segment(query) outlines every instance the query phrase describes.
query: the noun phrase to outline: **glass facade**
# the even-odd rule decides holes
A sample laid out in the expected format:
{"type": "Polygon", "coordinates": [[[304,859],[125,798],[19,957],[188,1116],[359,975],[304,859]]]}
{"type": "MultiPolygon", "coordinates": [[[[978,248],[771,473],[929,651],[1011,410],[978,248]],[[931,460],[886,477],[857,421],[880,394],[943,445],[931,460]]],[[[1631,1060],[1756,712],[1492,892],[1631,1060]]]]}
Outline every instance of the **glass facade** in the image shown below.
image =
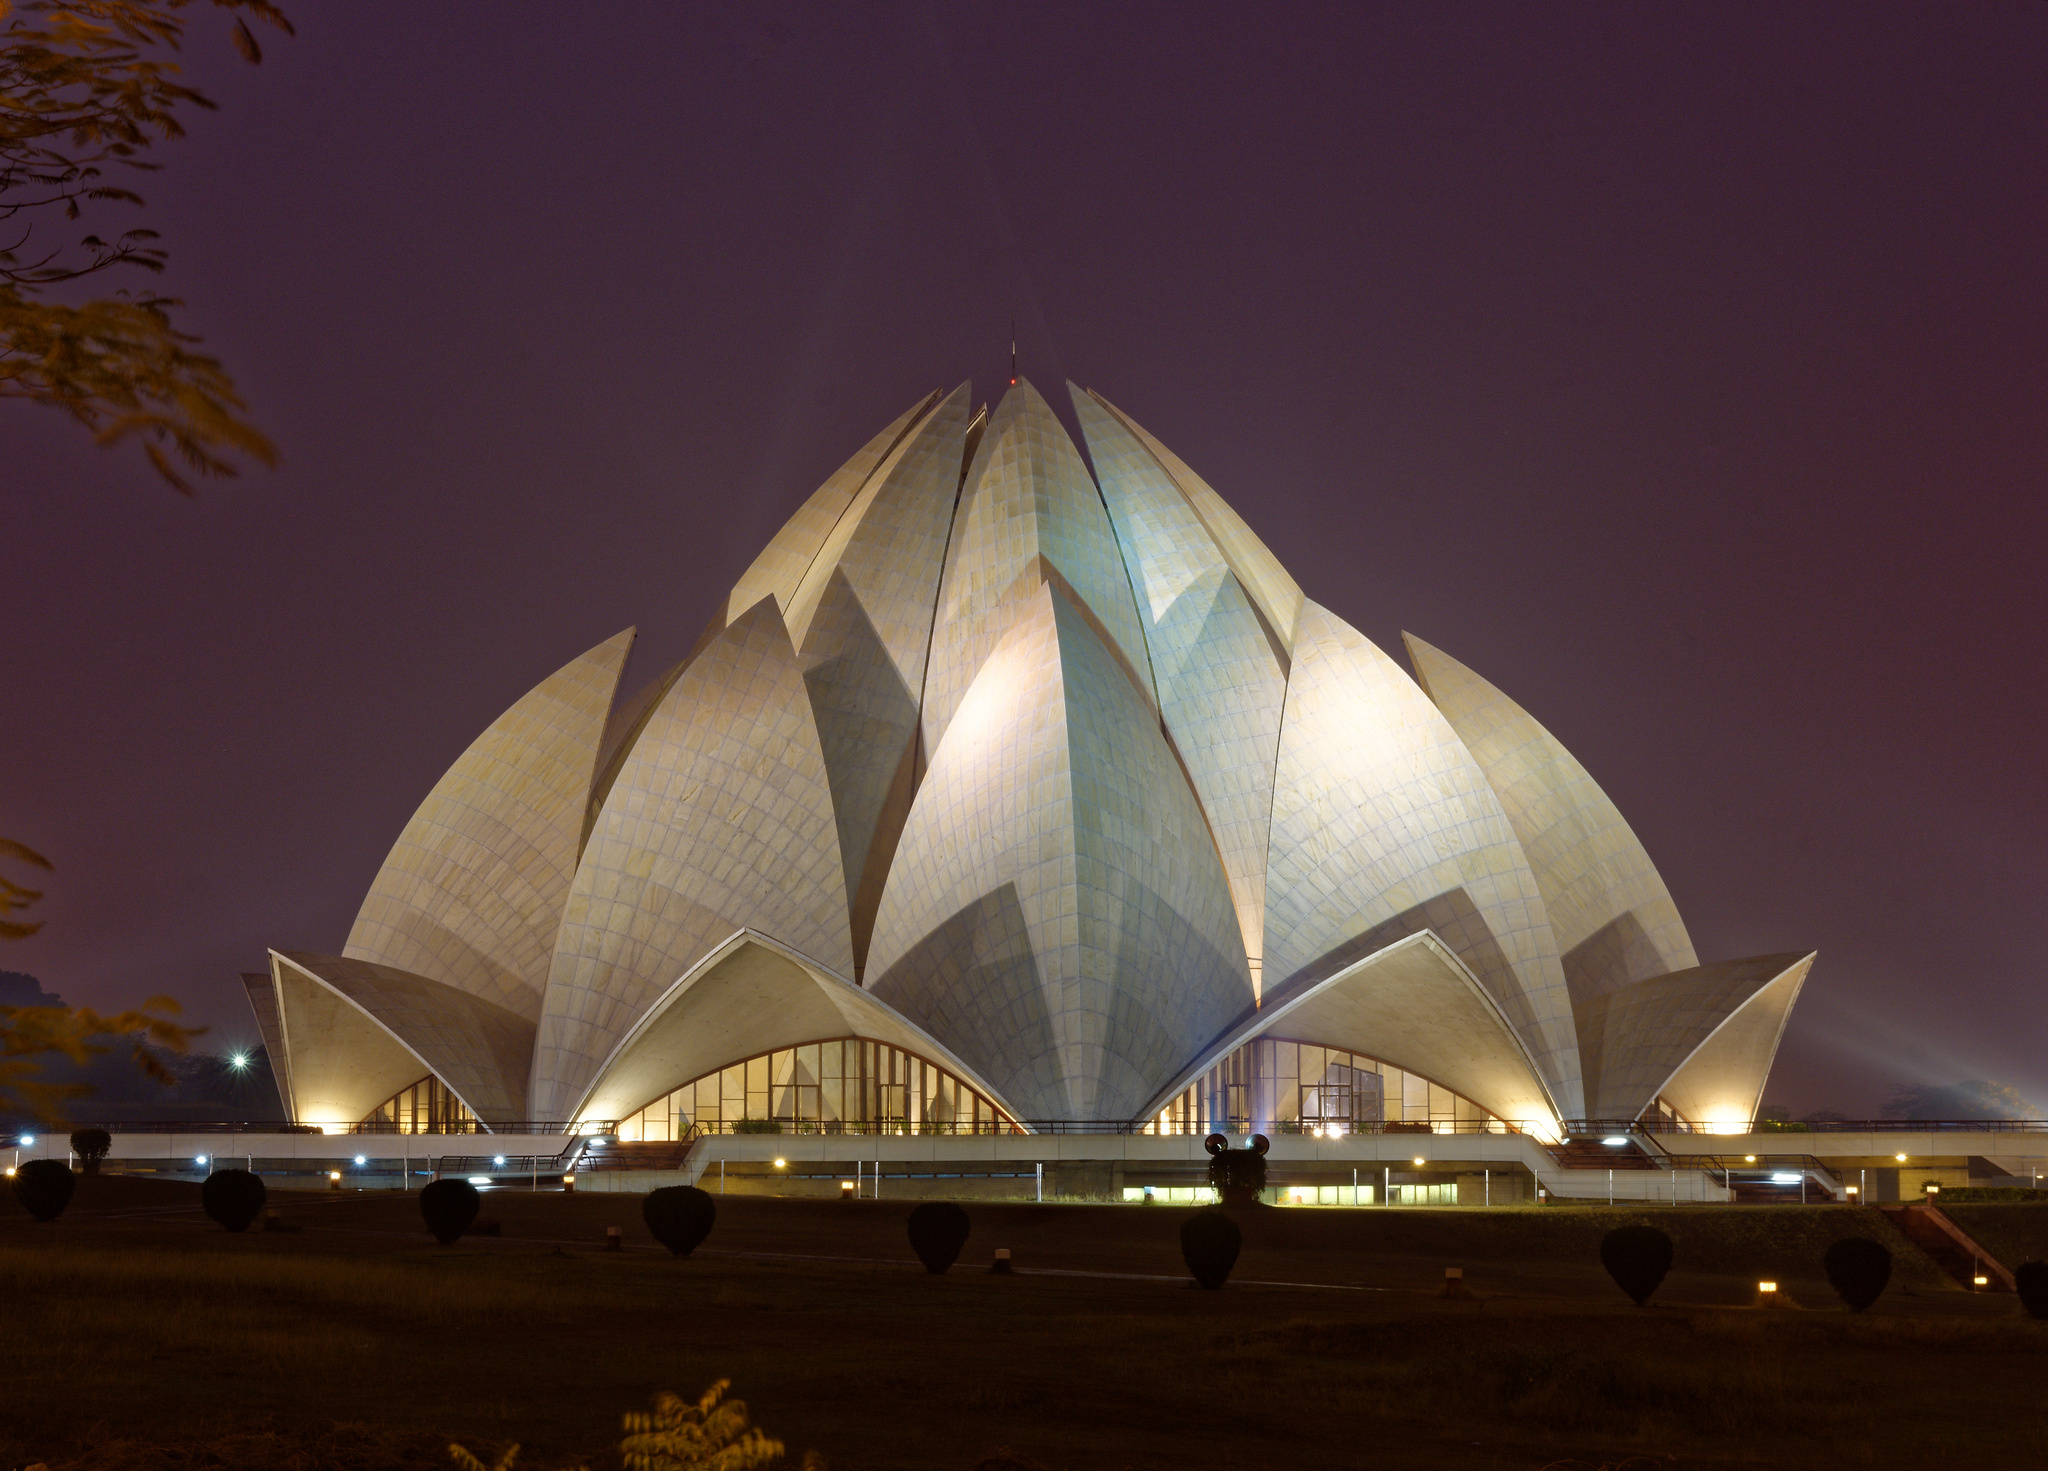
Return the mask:
{"type": "Polygon", "coordinates": [[[430,1075],[403,1089],[365,1116],[358,1127],[373,1132],[412,1134],[469,1132],[477,1128],[476,1116],[436,1078],[430,1075]]]}
{"type": "Polygon", "coordinates": [[[1361,1054],[1296,1040],[1260,1038],[1236,1050],[1196,1081],[1145,1127],[1147,1133],[1174,1134],[1313,1132],[1318,1129],[1378,1129],[1390,1125],[1420,1126],[1434,1132],[1508,1131],[1507,1125],[1469,1100],[1425,1078],[1361,1054]]]}
{"type": "Polygon", "coordinates": [[[619,1121],[618,1136],[622,1141],[676,1141],[694,1127],[701,1133],[745,1132],[931,1134],[1021,1132],[1011,1120],[967,1083],[913,1053],[868,1039],[846,1037],[779,1049],[734,1063],[683,1085],[619,1121]]]}

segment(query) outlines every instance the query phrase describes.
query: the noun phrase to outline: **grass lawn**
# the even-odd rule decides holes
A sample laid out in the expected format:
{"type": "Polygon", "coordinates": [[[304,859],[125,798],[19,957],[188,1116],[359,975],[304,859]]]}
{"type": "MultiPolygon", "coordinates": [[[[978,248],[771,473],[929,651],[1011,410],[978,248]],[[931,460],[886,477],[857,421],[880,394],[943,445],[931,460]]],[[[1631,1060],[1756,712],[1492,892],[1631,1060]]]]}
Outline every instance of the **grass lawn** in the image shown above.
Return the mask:
{"type": "MultiPolygon", "coordinates": [[[[681,1262],[651,1243],[632,1196],[502,1193],[485,1201],[503,1232],[441,1248],[423,1234],[412,1195],[273,1194],[298,1233],[225,1234],[198,1214],[195,1185],[85,1178],[67,1215],[47,1226],[0,1202],[0,1468],[445,1467],[451,1438],[489,1459],[519,1441],[523,1467],[614,1466],[620,1414],[668,1388],[690,1397],[725,1376],[767,1432],[835,1468],[973,1468],[1002,1449],[1054,1468],[1269,1466],[1538,1467],[1554,1463],[1771,1466],[2032,1465],[2048,1440],[2048,1326],[2024,1318],[2014,1300],[1949,1287],[1873,1213],[1848,1207],[1290,1210],[1242,1212],[1247,1244],[1229,1288],[1210,1294],[1186,1286],[1175,1232],[1186,1211],[1165,1207],[978,1205],[963,1260],[942,1278],[916,1268],[903,1231],[909,1203],[726,1198],[707,1245],[681,1262]],[[1648,1310],[1630,1306],[1596,1264],[1601,1233],[1641,1218],[1663,1225],[1678,1242],[1676,1268],[1648,1310]],[[1826,1242],[1860,1232],[1885,1239],[1899,1255],[1892,1288],[1867,1316],[1846,1315],[1818,1273],[1826,1242]],[[1803,1312],[1750,1309],[1757,1277],[1775,1277],[1803,1312]],[[1435,1296],[1445,1265],[1464,1266],[1472,1301],[1435,1296]],[[1020,1275],[986,1272],[994,1247],[1012,1249],[1020,1275]],[[602,1250],[610,1224],[625,1227],[625,1251],[602,1250]]],[[[2042,1218],[2009,1217],[2007,1236],[2039,1230],[2042,1218]]]]}

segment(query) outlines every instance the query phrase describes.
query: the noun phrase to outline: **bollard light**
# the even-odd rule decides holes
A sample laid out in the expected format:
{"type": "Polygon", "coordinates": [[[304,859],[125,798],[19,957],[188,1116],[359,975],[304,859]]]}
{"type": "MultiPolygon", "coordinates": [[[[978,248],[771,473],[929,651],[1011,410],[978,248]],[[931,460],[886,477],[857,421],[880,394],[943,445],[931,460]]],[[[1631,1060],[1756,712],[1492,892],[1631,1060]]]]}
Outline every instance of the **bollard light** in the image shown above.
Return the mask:
{"type": "Polygon", "coordinates": [[[342,1172],[338,1170],[329,1170],[330,1190],[339,1192],[341,1188],[342,1172]]]}
{"type": "Polygon", "coordinates": [[[565,1173],[562,1177],[563,1188],[565,1193],[574,1193],[575,1185],[575,1175],[572,1173],[565,1173]]]}
{"type": "Polygon", "coordinates": [[[840,1186],[842,1194],[842,1199],[854,1199],[855,1183],[851,1181],[841,1181],[840,1186]]]}
{"type": "Polygon", "coordinates": [[[1989,1285],[1989,1277],[1980,1273],[1973,1276],[1973,1283],[1975,1287],[1982,1288],[1989,1285]]]}
{"type": "Polygon", "coordinates": [[[1758,1283],[1758,1290],[1760,1294],[1775,1294],[1778,1290],[1778,1284],[1774,1281],[1765,1280],[1758,1283]]]}

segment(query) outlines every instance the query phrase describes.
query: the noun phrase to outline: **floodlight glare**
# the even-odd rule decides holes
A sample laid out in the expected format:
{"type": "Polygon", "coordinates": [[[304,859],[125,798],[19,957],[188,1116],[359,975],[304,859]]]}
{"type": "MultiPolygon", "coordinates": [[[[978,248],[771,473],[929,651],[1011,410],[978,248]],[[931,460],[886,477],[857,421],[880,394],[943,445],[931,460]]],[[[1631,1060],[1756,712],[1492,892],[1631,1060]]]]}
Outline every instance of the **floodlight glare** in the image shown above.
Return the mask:
{"type": "Polygon", "coordinates": [[[246,1068],[249,1063],[248,1056],[241,1054],[235,1054],[230,1059],[230,1065],[237,1070],[246,1068]]]}
{"type": "Polygon", "coordinates": [[[489,1177],[481,1176],[469,1177],[468,1183],[475,1187],[483,1187],[488,1186],[493,1183],[489,1177]]]}
{"type": "Polygon", "coordinates": [[[1895,1154],[1895,1161],[1901,1163],[1906,1162],[1907,1156],[1903,1153],[1895,1154]]]}
{"type": "Polygon", "coordinates": [[[774,1166],[779,1169],[786,1167],[786,1159],[778,1157],[774,1161],[774,1166]]]}
{"type": "Polygon", "coordinates": [[[24,1146],[33,1146],[36,1141],[36,1136],[32,1134],[25,1134],[20,1137],[20,1143],[24,1146]]]}
{"type": "Polygon", "coordinates": [[[1422,1166],[1425,1162],[1423,1157],[1413,1157],[1413,1164],[1418,1167],[1422,1166]]]}
{"type": "Polygon", "coordinates": [[[498,1167],[503,1167],[506,1163],[506,1157],[497,1155],[494,1159],[494,1165],[498,1167]]]}
{"type": "Polygon", "coordinates": [[[1603,1145],[1610,1146],[1625,1146],[1631,1141],[1625,1136],[1608,1136],[1602,1140],[1603,1145]]]}
{"type": "Polygon", "coordinates": [[[358,1155],[354,1157],[354,1163],[358,1166],[362,1166],[366,1164],[366,1157],[362,1155],[358,1155]]]}
{"type": "Polygon", "coordinates": [[[1772,1184],[1795,1184],[1800,1181],[1801,1177],[1798,1173],[1777,1172],[1771,1175],[1772,1184]]]}
{"type": "Polygon", "coordinates": [[[195,1162],[199,1165],[203,1166],[208,1163],[208,1157],[204,1155],[196,1156],[195,1162]]]}

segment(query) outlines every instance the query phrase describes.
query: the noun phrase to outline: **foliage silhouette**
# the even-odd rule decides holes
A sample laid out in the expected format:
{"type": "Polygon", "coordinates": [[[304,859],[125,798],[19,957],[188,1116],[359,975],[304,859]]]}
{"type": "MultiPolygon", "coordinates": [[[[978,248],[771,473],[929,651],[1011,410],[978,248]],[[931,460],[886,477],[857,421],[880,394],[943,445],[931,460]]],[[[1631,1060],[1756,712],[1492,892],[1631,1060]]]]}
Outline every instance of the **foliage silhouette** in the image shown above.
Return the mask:
{"type": "Polygon", "coordinates": [[[39,1158],[19,1166],[12,1182],[12,1191],[18,1203],[38,1222],[49,1222],[60,1216],[72,1198],[77,1183],[67,1162],[39,1158]]]}
{"type": "Polygon", "coordinates": [[[1205,1141],[1205,1147],[1211,1157],[1208,1169],[1209,1181],[1224,1205],[1247,1206],[1259,1203],[1260,1192],[1265,1188],[1267,1176],[1266,1156],[1271,1142],[1262,1134],[1253,1135],[1245,1149],[1231,1149],[1227,1136],[1212,1133],[1205,1141]]]}
{"type": "Polygon", "coordinates": [[[706,1239],[714,1224],[716,1213],[715,1201],[707,1192],[692,1186],[672,1186],[658,1189],[650,1193],[643,1202],[643,1220],[654,1237],[678,1257],[687,1257],[706,1239]]]}
{"type": "Polygon", "coordinates": [[[267,1196],[266,1187],[258,1176],[246,1169],[232,1168],[213,1171],[202,1185],[201,1201],[205,1214],[229,1232],[238,1233],[245,1231],[261,1215],[267,1196]]]}
{"type": "Polygon", "coordinates": [[[1600,1254],[1602,1264],[1621,1289],[1639,1306],[1644,1305],[1666,1276],[1672,1263],[1673,1247],[1671,1238],[1661,1230],[1647,1225],[1632,1225],[1611,1230],[1602,1240],[1600,1254]]]}
{"type": "MultiPolygon", "coordinates": [[[[186,0],[96,0],[89,6],[55,0],[26,0],[11,16],[0,58],[0,219],[10,227],[0,243],[0,401],[15,399],[56,409],[88,429],[103,446],[136,437],[157,474],[182,493],[193,492],[186,475],[233,475],[232,453],[274,465],[275,447],[239,415],[244,406],[220,362],[192,350],[198,339],[171,322],[177,298],[123,292],[75,303],[43,299],[51,289],[117,267],[161,273],[166,258],[153,229],[70,236],[68,223],[91,211],[142,206],[142,196],[116,180],[159,167],[141,158],[156,142],[183,136],[180,110],[213,109],[212,100],[178,80],[186,0]]],[[[291,25],[270,0],[214,0],[290,34],[291,25]]],[[[262,53],[244,18],[231,31],[236,48],[253,64],[262,53]]]]}
{"type": "Polygon", "coordinates": [[[464,1179],[441,1179],[430,1183],[422,1189],[419,1202],[420,1211],[429,1230],[442,1245],[450,1245],[466,1232],[477,1216],[480,1206],[479,1191],[464,1179]]]}
{"type": "Polygon", "coordinates": [[[112,1137],[107,1131],[97,1128],[89,1128],[72,1132],[70,1142],[73,1151],[79,1158],[85,1174],[98,1175],[100,1163],[111,1149],[112,1137]]]}
{"type": "Polygon", "coordinates": [[[1236,1222],[1218,1209],[1201,1211],[1183,1222],[1180,1229],[1181,1248],[1187,1267],[1200,1286],[1208,1290],[1219,1290],[1227,1279],[1241,1250],[1242,1234],[1236,1222]]]}
{"type": "Polygon", "coordinates": [[[964,1209],[954,1202],[934,1202],[921,1203],[913,1209],[908,1219],[908,1236],[913,1249],[930,1274],[943,1274],[957,1258],[970,1233],[970,1220],[964,1209]]]}
{"type": "Polygon", "coordinates": [[[1852,1312],[1861,1314],[1875,1302],[1888,1284],[1893,1264],[1892,1253],[1881,1244],[1867,1238],[1851,1237],[1834,1241],[1823,1256],[1823,1267],[1829,1282],[1852,1312]]]}
{"type": "Polygon", "coordinates": [[[2024,1263],[2014,1272],[2016,1291],[2025,1310],[2036,1320],[2048,1320],[2048,1264],[2038,1260],[2024,1263]]]}

